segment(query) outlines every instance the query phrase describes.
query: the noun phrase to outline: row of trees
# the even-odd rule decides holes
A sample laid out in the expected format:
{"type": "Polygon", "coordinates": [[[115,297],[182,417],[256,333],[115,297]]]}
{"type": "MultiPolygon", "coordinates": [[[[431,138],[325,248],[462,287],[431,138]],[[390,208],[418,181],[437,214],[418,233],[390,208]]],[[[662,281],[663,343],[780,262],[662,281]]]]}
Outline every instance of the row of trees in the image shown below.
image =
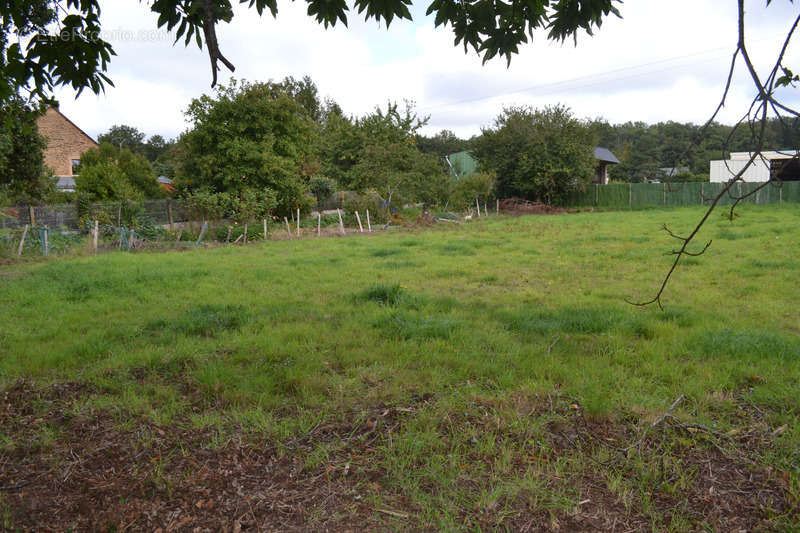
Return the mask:
{"type": "MultiPolygon", "coordinates": [[[[475,198],[515,196],[559,204],[573,191],[582,189],[594,178],[593,146],[608,146],[622,161],[609,169],[612,180],[635,182],[658,176],[658,167],[687,166],[690,170],[678,177],[685,179],[707,179],[708,159],[726,156],[725,151],[747,150],[749,132],[714,123],[684,161],[680,158],[699,136],[698,126],[671,122],[648,125],[641,123],[611,125],[602,120],[579,120],[565,107],[507,107],[483,133],[466,141],[446,130],[428,138],[418,133],[428,120],[415,114],[413,103],[391,103],[361,117],[347,116],[333,100],[321,100],[314,82],[308,77],[299,80],[289,77],[280,82],[253,83],[233,80],[192,101],[185,112],[192,126],[175,141],[145,134],[130,126],[116,125],[98,137],[101,147],[84,153],[76,185],[81,201],[111,201],[158,197],[164,194],[155,177],[162,174],[174,179],[178,194],[207,201],[210,194],[227,206],[239,206],[246,214],[253,199],[268,199],[269,210],[278,216],[318,206],[335,191],[373,192],[387,212],[394,206],[411,201],[459,209],[473,204],[475,198]],[[481,175],[458,181],[452,178],[443,156],[468,149],[480,160],[481,175]]],[[[54,192],[42,160],[43,139],[37,134],[34,115],[20,99],[4,106],[0,115],[0,190],[13,201],[52,201],[54,192]]],[[[774,121],[767,123],[767,137],[775,148],[800,145],[800,124],[774,121]]]]}

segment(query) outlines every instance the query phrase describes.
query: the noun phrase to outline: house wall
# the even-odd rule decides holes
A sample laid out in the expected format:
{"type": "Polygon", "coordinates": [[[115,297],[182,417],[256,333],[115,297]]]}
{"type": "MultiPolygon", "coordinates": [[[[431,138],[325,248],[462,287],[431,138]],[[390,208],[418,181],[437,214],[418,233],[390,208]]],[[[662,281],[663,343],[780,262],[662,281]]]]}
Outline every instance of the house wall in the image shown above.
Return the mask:
{"type": "Polygon", "coordinates": [[[82,131],[57,110],[53,108],[49,108],[44,116],[39,117],[37,121],[39,132],[46,140],[47,144],[45,151],[45,163],[53,172],[54,176],[72,176],[72,159],[80,159],[81,155],[89,149],[97,147],[97,143],[82,131]]]}
{"type": "MultiPolygon", "coordinates": [[[[716,160],[710,162],[710,182],[714,183],[727,182],[742,170],[748,162],[748,159],[731,159],[729,160],[716,160]]],[[[757,158],[745,171],[741,178],[746,182],[764,182],[770,180],[770,168],[766,161],[757,158]]]]}

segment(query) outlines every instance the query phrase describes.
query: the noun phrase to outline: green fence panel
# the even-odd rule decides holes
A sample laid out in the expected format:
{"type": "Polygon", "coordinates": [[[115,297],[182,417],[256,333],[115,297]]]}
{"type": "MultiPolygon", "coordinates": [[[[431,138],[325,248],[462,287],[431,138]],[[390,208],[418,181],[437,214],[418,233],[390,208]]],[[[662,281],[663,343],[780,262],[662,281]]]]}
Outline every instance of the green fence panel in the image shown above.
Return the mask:
{"type": "MultiPolygon", "coordinates": [[[[676,206],[709,205],[712,200],[724,190],[726,183],[690,182],[688,183],[649,183],[590,185],[585,191],[572,193],[567,200],[568,206],[593,206],[615,209],[646,206],[676,206]]],[[[739,203],[750,203],[762,205],[793,202],[800,203],[800,182],[778,182],[762,187],[763,183],[738,182],[719,199],[717,206],[728,206],[735,202],[738,197],[746,196],[739,203]]]]}
{"type": "Polygon", "coordinates": [[[611,184],[607,185],[598,185],[597,197],[598,199],[598,206],[606,208],[618,208],[629,207],[629,188],[627,184],[611,184]]]}

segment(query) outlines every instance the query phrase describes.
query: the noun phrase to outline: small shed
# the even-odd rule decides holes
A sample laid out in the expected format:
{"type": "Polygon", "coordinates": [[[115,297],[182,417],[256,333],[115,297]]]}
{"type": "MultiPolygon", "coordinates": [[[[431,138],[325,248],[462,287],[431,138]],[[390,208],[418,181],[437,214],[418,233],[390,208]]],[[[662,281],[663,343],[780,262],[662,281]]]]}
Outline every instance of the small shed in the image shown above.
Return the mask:
{"type": "Polygon", "coordinates": [[[619,164],[620,162],[616,156],[608,149],[604,147],[594,147],[594,156],[597,161],[595,180],[592,182],[599,184],[608,184],[608,174],[607,167],[611,164],[619,164]]]}

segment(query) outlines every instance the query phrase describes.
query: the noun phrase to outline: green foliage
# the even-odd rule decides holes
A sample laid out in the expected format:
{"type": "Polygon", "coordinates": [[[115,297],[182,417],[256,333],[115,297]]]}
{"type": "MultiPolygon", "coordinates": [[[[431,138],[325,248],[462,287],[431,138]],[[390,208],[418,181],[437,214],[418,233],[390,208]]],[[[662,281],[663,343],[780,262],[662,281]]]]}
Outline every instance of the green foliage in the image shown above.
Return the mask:
{"type": "Polygon", "coordinates": [[[376,224],[385,224],[388,220],[387,211],[382,204],[381,196],[377,193],[373,191],[367,191],[361,194],[347,194],[342,204],[342,208],[345,213],[345,221],[348,226],[354,226],[357,222],[354,213],[358,211],[362,219],[362,224],[366,226],[366,214],[369,210],[371,223],[376,224]]]}
{"type": "Polygon", "coordinates": [[[110,44],[101,38],[100,8],[98,0],[33,0],[24,2],[5,2],[0,9],[0,42],[2,46],[2,59],[0,63],[0,104],[25,92],[41,100],[49,98],[55,87],[70,86],[80,94],[87,87],[97,94],[104,90],[105,84],[114,85],[104,73],[114,51],[110,44]]]}
{"type": "Polygon", "coordinates": [[[439,202],[447,195],[449,180],[435,155],[421,153],[416,147],[414,135],[427,122],[427,118],[421,119],[414,112],[412,104],[407,101],[402,111],[396,103],[389,103],[385,112],[378,108],[372,113],[355,121],[354,127],[360,132],[362,146],[355,154],[355,162],[346,175],[348,188],[360,191],[371,189],[377,191],[388,208],[404,201],[419,201],[430,204],[439,202]]]}
{"type": "Polygon", "coordinates": [[[225,218],[230,218],[241,224],[248,223],[254,220],[261,220],[270,218],[277,205],[275,193],[269,189],[261,190],[244,189],[238,193],[211,193],[206,190],[202,190],[187,194],[185,199],[191,218],[198,220],[216,221],[225,218]]]}
{"type": "Polygon", "coordinates": [[[483,173],[475,173],[465,178],[455,181],[450,197],[450,206],[455,209],[461,209],[474,207],[476,197],[480,200],[482,208],[484,202],[488,202],[493,193],[496,182],[496,178],[493,174],[483,173]]]}
{"type": "Polygon", "coordinates": [[[314,176],[309,181],[309,189],[314,196],[317,202],[317,208],[320,209],[323,201],[332,195],[336,191],[336,186],[335,182],[323,176],[314,176]]]}
{"type": "Polygon", "coordinates": [[[31,107],[19,98],[12,98],[0,107],[0,189],[11,200],[17,202],[38,202],[54,192],[54,181],[46,177],[44,158],[45,139],[38,132],[36,118],[44,110],[31,107]]]}
{"type": "Polygon", "coordinates": [[[203,189],[240,195],[248,189],[274,191],[277,199],[277,211],[283,213],[307,205],[307,176],[304,172],[311,159],[312,142],[315,130],[314,123],[305,110],[280,84],[237,82],[232,79],[229,85],[219,87],[213,96],[204,95],[192,101],[186,113],[193,124],[193,129],[183,135],[179,141],[176,175],[179,186],[191,191],[203,189]]]}
{"type": "Polygon", "coordinates": [[[593,153],[595,138],[588,126],[574,117],[567,107],[558,105],[538,110],[527,107],[508,107],[495,120],[494,128],[485,129],[482,136],[476,140],[475,153],[484,169],[497,174],[496,188],[498,197],[519,197],[551,203],[563,203],[571,192],[583,190],[593,179],[595,163],[593,153]]]}
{"type": "MultiPolygon", "coordinates": [[[[728,158],[730,152],[752,150],[752,140],[747,127],[733,130],[732,126],[715,123],[710,124],[704,135],[700,136],[701,126],[689,123],[666,122],[649,125],[643,122],[630,122],[612,125],[601,119],[590,122],[590,127],[597,137],[599,145],[609,148],[620,160],[622,164],[609,166],[609,176],[612,181],[641,183],[648,178],[664,178],[658,169],[688,166],[691,176],[674,176],[670,181],[708,181],[709,160],[728,158]]],[[[776,149],[800,146],[800,117],[787,117],[781,120],[775,118],[767,120],[764,135],[764,149],[776,149]]]]}
{"type": "Polygon", "coordinates": [[[108,143],[104,143],[100,147],[89,150],[81,156],[81,168],[80,173],[75,179],[77,193],[88,198],[90,202],[95,202],[138,199],[144,197],[150,198],[162,196],[152,167],[145,157],[125,148],[120,149],[108,143]]]}

